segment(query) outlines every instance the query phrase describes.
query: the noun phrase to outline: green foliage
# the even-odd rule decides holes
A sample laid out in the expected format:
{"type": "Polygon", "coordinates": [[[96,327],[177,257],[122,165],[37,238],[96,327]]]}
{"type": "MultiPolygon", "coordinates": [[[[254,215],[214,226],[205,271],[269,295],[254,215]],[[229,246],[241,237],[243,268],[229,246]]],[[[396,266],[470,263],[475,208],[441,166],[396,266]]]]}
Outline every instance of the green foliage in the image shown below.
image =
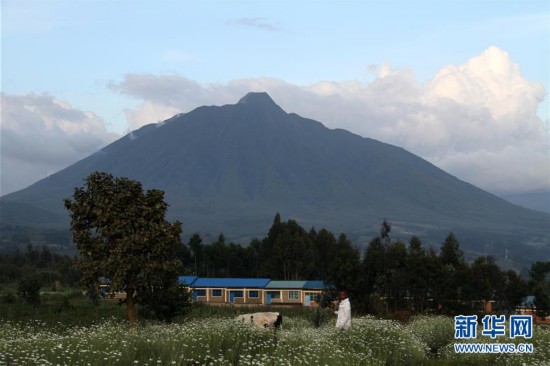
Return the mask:
{"type": "Polygon", "coordinates": [[[35,307],[39,306],[41,302],[40,293],[41,284],[39,278],[35,275],[24,278],[18,285],[17,291],[19,298],[26,302],[26,303],[35,307]]]}
{"type": "Polygon", "coordinates": [[[86,178],[86,187],[76,188],[72,199],[65,199],[65,207],[70,211],[73,239],[80,253],[76,266],[82,271],[82,284],[97,287],[99,276],[105,276],[111,280],[113,288],[124,289],[128,295],[126,301],[130,323],[134,325],[136,320],[135,303],[142,302],[150,290],[163,292],[177,285],[177,277],[181,269],[181,263],[177,256],[177,250],[180,245],[181,223],[170,223],[165,220],[167,205],[163,199],[164,193],[159,190],[149,190],[144,192],[140,183],[126,178],[114,178],[111,174],[95,172],[86,178]]]}
{"type": "Polygon", "coordinates": [[[417,316],[412,318],[407,327],[413,334],[424,342],[429,347],[431,354],[436,354],[444,347],[451,343],[454,339],[454,323],[452,318],[444,316],[417,316]]]}
{"type": "Polygon", "coordinates": [[[457,239],[453,233],[449,233],[441,247],[441,253],[440,255],[442,263],[447,266],[451,266],[455,270],[459,268],[464,262],[464,257],[463,253],[459,248],[459,243],[457,239]]]}
{"type": "Polygon", "coordinates": [[[550,314],[550,261],[546,262],[535,262],[530,269],[530,274],[531,280],[530,282],[532,291],[535,298],[535,305],[537,309],[537,315],[545,317],[550,314]]]}
{"type": "Polygon", "coordinates": [[[333,316],[332,310],[324,307],[318,306],[317,308],[310,313],[309,320],[313,327],[318,328],[328,323],[333,321],[334,317],[333,316]]]}
{"type": "Polygon", "coordinates": [[[90,305],[87,300],[86,295],[79,291],[68,291],[43,293],[41,297],[41,305],[37,308],[24,302],[8,303],[0,302],[0,322],[8,319],[15,322],[26,323],[39,322],[48,328],[55,329],[61,326],[64,328],[81,327],[87,327],[100,321],[111,319],[117,319],[117,321],[124,321],[125,315],[125,309],[117,305],[116,301],[100,301],[97,306],[90,305]]]}
{"type": "Polygon", "coordinates": [[[3,303],[8,304],[13,304],[17,301],[17,297],[11,292],[9,292],[3,296],[2,301],[3,303]]]}
{"type": "Polygon", "coordinates": [[[138,309],[138,314],[144,318],[169,322],[178,316],[184,316],[189,309],[191,298],[191,294],[188,290],[177,286],[159,291],[152,290],[146,293],[142,298],[141,305],[138,309]]]}
{"type": "Polygon", "coordinates": [[[361,265],[359,252],[347,238],[344,234],[341,234],[338,239],[336,246],[333,251],[333,255],[330,262],[327,280],[339,289],[347,289],[351,297],[352,297],[359,292],[358,274],[360,271],[361,265]]]}
{"type": "MultiPolygon", "coordinates": [[[[190,273],[210,277],[269,277],[273,279],[320,279],[333,284],[338,288],[347,288],[351,295],[354,312],[360,314],[369,313],[390,317],[398,313],[433,313],[450,314],[483,312],[482,301],[493,300],[493,310],[499,313],[514,311],[525,296],[533,294],[540,315],[550,312],[550,284],[546,262],[535,263],[531,269],[531,280],[528,284],[514,271],[501,272],[492,257],[480,256],[471,263],[465,262],[457,239],[451,232],[446,238],[439,251],[429,248],[424,248],[419,238],[413,236],[407,244],[399,240],[391,241],[389,235],[373,238],[367,247],[361,262],[359,252],[344,234],[337,238],[328,230],[311,228],[308,233],[293,220],[284,222],[277,213],[266,237],[252,240],[247,246],[232,243],[221,234],[211,243],[205,243],[199,234],[194,234],[187,244],[177,243],[173,259],[183,261],[183,266],[166,279],[166,285],[160,282],[136,292],[140,315],[148,319],[171,320],[186,310],[185,304],[174,300],[179,297],[158,295],[160,290],[169,294],[177,276],[190,273]]],[[[52,252],[47,248],[36,248],[28,244],[25,251],[0,255],[0,281],[19,283],[23,277],[36,273],[42,286],[51,289],[55,281],[61,281],[63,286],[77,284],[81,274],[72,267],[73,259],[52,252]]],[[[89,283],[90,302],[97,303],[96,284],[89,283]]],[[[126,262],[138,263],[141,252],[135,251],[126,262]]],[[[100,266],[108,262],[101,260],[93,269],[102,274],[107,272],[100,266]]],[[[323,324],[316,319],[314,314],[311,319],[314,324],[323,324]]],[[[116,248],[115,252],[124,253],[125,248],[116,248]]],[[[100,235],[95,231],[92,237],[96,240],[100,235]]],[[[145,249],[142,255],[151,258],[145,249]]],[[[125,265],[116,268],[124,271],[125,265]]],[[[392,226],[386,221],[387,229],[392,226]]]]}
{"type": "Polygon", "coordinates": [[[64,286],[73,286],[79,283],[80,274],[73,267],[73,260],[67,256],[51,252],[48,247],[36,248],[29,244],[24,252],[17,251],[9,253],[4,253],[0,254],[0,283],[20,282],[24,278],[36,274],[42,286],[53,286],[56,280],[64,286]]]}
{"type": "MultiPolygon", "coordinates": [[[[184,265],[197,275],[213,277],[268,277],[274,279],[320,279],[332,284],[337,288],[349,289],[355,312],[389,316],[400,311],[417,313],[436,312],[446,314],[456,314],[460,312],[476,313],[482,311],[482,301],[491,300],[495,302],[493,309],[499,312],[513,311],[531,291],[523,279],[514,271],[502,272],[492,257],[480,256],[471,265],[465,261],[458,239],[451,232],[447,235],[439,251],[432,248],[424,248],[419,237],[412,237],[408,244],[399,240],[391,241],[389,235],[391,224],[386,220],[382,225],[381,236],[374,238],[369,242],[361,262],[361,254],[344,234],[337,238],[328,230],[311,228],[308,233],[293,220],[285,222],[276,214],[267,236],[261,240],[255,239],[246,247],[219,239],[206,245],[198,234],[193,235],[188,244],[191,254],[184,265]]],[[[539,303],[544,306],[546,289],[539,286],[539,303]]]]}

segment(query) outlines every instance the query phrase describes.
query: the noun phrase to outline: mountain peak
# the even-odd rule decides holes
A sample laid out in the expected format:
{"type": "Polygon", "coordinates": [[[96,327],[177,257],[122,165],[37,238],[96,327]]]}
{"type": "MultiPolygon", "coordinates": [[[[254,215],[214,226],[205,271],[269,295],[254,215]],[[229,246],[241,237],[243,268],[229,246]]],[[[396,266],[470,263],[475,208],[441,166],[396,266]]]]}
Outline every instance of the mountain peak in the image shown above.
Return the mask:
{"type": "Polygon", "coordinates": [[[249,92],[243,97],[239,100],[238,104],[244,104],[265,107],[279,107],[266,92],[249,92]]]}

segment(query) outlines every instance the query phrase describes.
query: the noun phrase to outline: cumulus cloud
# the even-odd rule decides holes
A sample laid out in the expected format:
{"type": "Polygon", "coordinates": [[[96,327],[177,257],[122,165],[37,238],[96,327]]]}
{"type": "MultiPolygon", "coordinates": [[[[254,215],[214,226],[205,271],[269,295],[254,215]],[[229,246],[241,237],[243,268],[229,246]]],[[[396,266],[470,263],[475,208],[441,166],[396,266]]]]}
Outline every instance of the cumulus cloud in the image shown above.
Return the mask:
{"type": "Polygon", "coordinates": [[[311,85],[297,85],[276,79],[262,78],[235,80],[222,84],[201,84],[177,75],[151,75],[129,74],[119,83],[111,83],[111,89],[143,101],[137,109],[125,111],[131,128],[168,118],[172,114],[187,112],[200,105],[219,105],[233,103],[249,91],[267,91],[284,110],[321,121],[330,128],[343,128],[363,136],[377,139],[403,147],[462,179],[493,192],[502,192],[550,188],[550,141],[547,120],[542,120],[537,114],[537,108],[544,100],[546,92],[541,84],[523,79],[518,65],[512,61],[507,53],[497,47],[492,47],[461,65],[446,65],[433,78],[424,83],[417,82],[412,71],[392,69],[389,65],[370,65],[369,70],[377,75],[370,84],[359,81],[324,81],[311,85]]]}
{"type": "Polygon", "coordinates": [[[1,177],[0,194],[5,194],[24,187],[61,169],[98,150],[119,136],[108,133],[102,120],[92,112],[78,110],[67,103],[47,94],[40,94],[14,95],[2,93],[1,117],[1,177]]]}

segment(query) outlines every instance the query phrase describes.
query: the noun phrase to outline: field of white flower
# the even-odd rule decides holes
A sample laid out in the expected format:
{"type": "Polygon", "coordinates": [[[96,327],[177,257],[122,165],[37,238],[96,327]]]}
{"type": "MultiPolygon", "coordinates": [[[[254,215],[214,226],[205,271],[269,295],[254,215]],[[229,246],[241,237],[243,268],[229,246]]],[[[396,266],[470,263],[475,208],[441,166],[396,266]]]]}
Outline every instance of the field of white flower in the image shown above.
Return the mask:
{"type": "Polygon", "coordinates": [[[129,332],[126,324],[115,321],[107,321],[88,327],[48,327],[37,321],[22,323],[3,321],[0,326],[0,365],[350,365],[487,364],[538,365],[550,364],[550,329],[536,326],[532,342],[536,352],[528,355],[457,355],[452,351],[453,335],[453,323],[451,318],[435,317],[419,317],[405,326],[393,321],[364,317],[354,319],[353,328],[348,331],[337,330],[331,324],[314,329],[307,320],[286,317],[281,331],[258,330],[246,325],[235,323],[232,319],[214,318],[189,321],[182,324],[150,324],[129,332]]]}

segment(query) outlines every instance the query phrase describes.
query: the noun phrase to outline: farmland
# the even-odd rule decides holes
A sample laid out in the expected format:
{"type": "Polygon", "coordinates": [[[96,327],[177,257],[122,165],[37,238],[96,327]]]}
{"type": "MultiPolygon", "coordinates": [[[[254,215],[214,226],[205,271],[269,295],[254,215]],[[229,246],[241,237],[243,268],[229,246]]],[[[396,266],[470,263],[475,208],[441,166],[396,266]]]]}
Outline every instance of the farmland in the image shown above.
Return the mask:
{"type": "MultiPolygon", "coordinates": [[[[205,306],[193,306],[185,316],[170,324],[143,322],[134,330],[129,330],[120,307],[112,303],[102,303],[98,306],[81,303],[56,300],[58,304],[66,303],[65,308],[49,307],[46,303],[34,310],[21,304],[10,304],[10,318],[3,318],[0,327],[0,364],[5,365],[255,365],[443,365],[473,364],[548,365],[550,360],[550,329],[535,325],[532,340],[503,338],[500,342],[513,343],[529,342],[533,344],[534,352],[529,354],[474,354],[462,355],[454,353],[454,324],[452,318],[440,316],[426,316],[414,317],[406,323],[366,316],[354,318],[352,330],[342,331],[334,328],[329,312],[322,313],[321,327],[314,327],[311,320],[314,311],[302,309],[286,309],[283,330],[277,331],[256,329],[244,324],[235,324],[234,315],[245,310],[232,307],[216,309],[205,306]]],[[[479,337],[471,342],[496,342],[487,337],[479,337]]],[[[7,310],[8,304],[2,304],[2,310],[7,310]]]]}

